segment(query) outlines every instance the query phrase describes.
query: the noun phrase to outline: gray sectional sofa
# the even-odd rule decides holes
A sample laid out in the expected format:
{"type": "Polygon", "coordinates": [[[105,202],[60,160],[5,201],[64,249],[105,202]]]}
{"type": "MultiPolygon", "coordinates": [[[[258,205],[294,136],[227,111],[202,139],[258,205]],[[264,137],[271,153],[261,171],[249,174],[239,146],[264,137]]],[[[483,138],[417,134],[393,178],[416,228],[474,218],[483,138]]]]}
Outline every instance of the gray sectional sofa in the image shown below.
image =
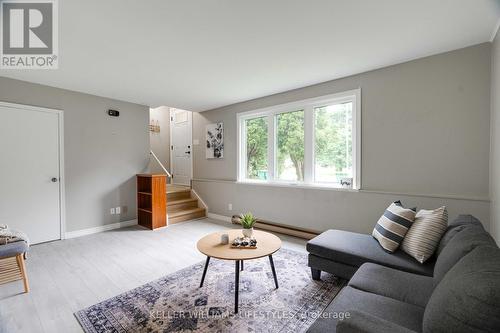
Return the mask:
{"type": "Polygon", "coordinates": [[[401,251],[391,254],[385,252],[371,235],[365,235],[336,230],[330,230],[311,240],[307,245],[313,279],[320,279],[321,270],[350,280],[346,286],[325,310],[322,316],[309,328],[309,332],[500,332],[500,250],[493,239],[483,228],[481,222],[469,215],[461,215],[449,224],[433,259],[423,265],[401,251]]]}

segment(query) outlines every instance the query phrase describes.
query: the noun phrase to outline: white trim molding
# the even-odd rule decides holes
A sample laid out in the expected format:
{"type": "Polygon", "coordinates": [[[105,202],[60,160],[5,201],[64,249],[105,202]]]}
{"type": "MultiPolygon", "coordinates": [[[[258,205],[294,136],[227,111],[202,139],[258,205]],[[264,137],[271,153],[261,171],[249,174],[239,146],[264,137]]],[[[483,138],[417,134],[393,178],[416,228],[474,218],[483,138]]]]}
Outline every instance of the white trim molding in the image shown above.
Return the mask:
{"type": "Polygon", "coordinates": [[[340,184],[316,181],[314,166],[315,162],[314,152],[315,122],[315,109],[327,105],[352,102],[352,168],[353,180],[352,189],[361,189],[361,88],[351,90],[273,106],[237,114],[237,181],[242,182],[249,182],[280,186],[312,186],[341,188],[340,184]],[[277,180],[276,149],[277,136],[276,131],[276,117],[281,113],[300,111],[304,111],[304,181],[297,181],[277,180]],[[267,134],[268,138],[267,147],[267,172],[268,178],[264,180],[254,180],[246,178],[247,161],[246,156],[246,120],[264,117],[267,123],[267,134]]]}
{"type": "MultiPolygon", "coordinates": [[[[169,108],[169,131],[170,129],[169,138],[170,146],[168,147],[169,151],[170,161],[170,170],[171,184],[176,184],[176,180],[174,176],[175,172],[175,156],[173,146],[175,146],[173,139],[174,139],[173,133],[174,133],[175,122],[176,112],[179,111],[187,112],[189,125],[188,127],[189,135],[188,134],[190,156],[189,157],[190,161],[189,166],[190,167],[189,178],[190,182],[193,178],[194,166],[194,160],[193,137],[193,112],[181,109],[173,108],[169,108]]],[[[177,184],[180,185],[186,186],[190,184],[177,184]]]]}
{"type": "Polygon", "coordinates": [[[194,196],[198,199],[204,209],[205,208],[208,212],[208,206],[204,201],[198,194],[195,190],[191,188],[191,191],[194,196]]]}
{"type": "Polygon", "coordinates": [[[279,184],[256,182],[242,182],[234,180],[196,178],[192,182],[213,183],[219,183],[241,185],[245,185],[268,186],[294,188],[309,190],[319,190],[338,191],[356,193],[364,194],[365,193],[371,194],[390,195],[433,198],[472,201],[486,202],[490,204],[491,200],[488,196],[484,196],[445,194],[437,194],[423,193],[409,192],[395,191],[373,190],[359,189],[361,190],[348,189],[340,188],[309,185],[294,185],[296,186],[279,184]]]}
{"type": "Polygon", "coordinates": [[[93,234],[111,230],[127,227],[137,225],[138,223],[137,219],[132,220],[120,222],[119,222],[91,228],[84,229],[68,232],[65,233],[65,239],[75,238],[93,234]]]}
{"type": "Polygon", "coordinates": [[[230,217],[223,215],[212,213],[207,213],[207,217],[211,219],[220,220],[220,221],[229,222],[231,223],[231,217],[230,217]]]}
{"type": "Polygon", "coordinates": [[[57,114],[58,118],[58,154],[59,159],[58,163],[59,171],[58,179],[59,189],[59,239],[65,239],[66,221],[66,211],[65,188],[65,176],[64,172],[65,168],[64,163],[65,159],[64,152],[65,154],[64,145],[64,114],[63,110],[59,109],[48,108],[24,104],[13,103],[0,101],[0,106],[10,108],[33,111],[57,114]]]}

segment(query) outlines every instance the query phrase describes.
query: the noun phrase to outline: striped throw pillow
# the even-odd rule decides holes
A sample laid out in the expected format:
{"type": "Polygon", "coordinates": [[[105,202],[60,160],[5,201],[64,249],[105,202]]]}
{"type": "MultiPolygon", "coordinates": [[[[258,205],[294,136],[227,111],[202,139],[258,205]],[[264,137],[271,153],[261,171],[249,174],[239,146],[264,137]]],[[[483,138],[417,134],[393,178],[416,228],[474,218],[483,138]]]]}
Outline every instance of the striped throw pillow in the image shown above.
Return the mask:
{"type": "Polygon", "coordinates": [[[429,259],[433,255],[436,250],[440,240],[447,229],[448,217],[447,208],[444,206],[433,210],[420,210],[416,215],[415,220],[405,237],[401,246],[403,251],[415,258],[418,262],[423,263],[429,259]]]}
{"type": "Polygon", "coordinates": [[[414,210],[403,207],[400,201],[396,201],[389,206],[378,221],[372,233],[372,235],[387,252],[394,252],[399,247],[415,218],[415,212],[414,210]]]}

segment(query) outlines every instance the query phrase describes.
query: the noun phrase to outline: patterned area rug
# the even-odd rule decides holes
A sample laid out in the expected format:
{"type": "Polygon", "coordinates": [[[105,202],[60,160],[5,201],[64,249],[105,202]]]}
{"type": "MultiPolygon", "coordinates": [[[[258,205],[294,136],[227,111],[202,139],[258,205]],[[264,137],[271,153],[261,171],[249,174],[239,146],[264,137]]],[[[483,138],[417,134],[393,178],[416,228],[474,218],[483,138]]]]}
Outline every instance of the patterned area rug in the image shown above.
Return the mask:
{"type": "Polygon", "coordinates": [[[323,274],[322,281],[312,281],[307,263],[307,255],[282,248],[273,257],[279,281],[279,290],[275,288],[268,257],[244,262],[244,270],[240,275],[240,297],[239,313],[234,315],[234,262],[212,259],[209,266],[203,288],[198,288],[205,263],[204,261],[77,312],[75,315],[86,333],[103,332],[296,332],[305,332],[337,294],[346,282],[329,274],[323,274]]]}

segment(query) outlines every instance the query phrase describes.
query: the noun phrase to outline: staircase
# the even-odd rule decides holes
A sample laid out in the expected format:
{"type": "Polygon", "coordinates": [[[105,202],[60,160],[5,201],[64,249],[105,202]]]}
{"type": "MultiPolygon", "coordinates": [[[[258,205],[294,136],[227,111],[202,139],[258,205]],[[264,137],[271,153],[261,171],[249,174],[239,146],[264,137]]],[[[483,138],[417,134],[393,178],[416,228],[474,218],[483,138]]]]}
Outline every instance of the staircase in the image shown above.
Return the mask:
{"type": "Polygon", "coordinates": [[[203,202],[189,186],[184,186],[171,184],[172,176],[151,149],[150,154],[159,165],[167,176],[167,182],[166,186],[167,190],[167,225],[175,224],[176,223],[196,219],[207,217],[207,210],[205,205],[203,202]]]}
{"type": "Polygon", "coordinates": [[[204,207],[202,202],[190,188],[191,187],[168,184],[167,187],[167,207],[168,225],[174,224],[179,222],[206,217],[206,208],[204,207]]]}

